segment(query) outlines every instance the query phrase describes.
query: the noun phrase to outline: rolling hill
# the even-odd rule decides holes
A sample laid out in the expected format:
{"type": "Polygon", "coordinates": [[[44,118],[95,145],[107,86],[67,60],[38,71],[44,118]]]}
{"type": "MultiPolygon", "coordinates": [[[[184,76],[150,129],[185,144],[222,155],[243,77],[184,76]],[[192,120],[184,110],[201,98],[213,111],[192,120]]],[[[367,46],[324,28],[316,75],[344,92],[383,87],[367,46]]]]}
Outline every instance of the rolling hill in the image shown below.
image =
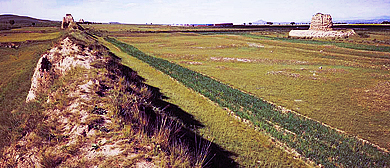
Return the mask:
{"type": "Polygon", "coordinates": [[[33,26],[42,27],[47,27],[60,26],[61,22],[59,21],[54,21],[38,19],[33,18],[26,16],[22,16],[7,14],[3,14],[5,15],[0,15],[0,30],[4,30],[16,28],[33,26]],[[11,24],[11,23],[13,19],[13,24],[11,24]]]}

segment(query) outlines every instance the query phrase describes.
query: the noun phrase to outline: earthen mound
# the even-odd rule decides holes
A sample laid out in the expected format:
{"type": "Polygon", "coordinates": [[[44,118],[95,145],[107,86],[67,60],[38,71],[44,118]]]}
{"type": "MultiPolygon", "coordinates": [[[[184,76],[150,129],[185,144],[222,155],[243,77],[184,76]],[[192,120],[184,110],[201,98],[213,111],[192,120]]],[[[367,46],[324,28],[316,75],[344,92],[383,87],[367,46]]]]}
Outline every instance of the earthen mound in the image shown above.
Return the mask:
{"type": "Polygon", "coordinates": [[[355,34],[354,30],[340,30],[342,31],[333,30],[333,25],[332,18],[330,14],[326,14],[318,13],[313,16],[311,21],[309,30],[291,30],[289,33],[289,37],[298,38],[343,38],[348,37],[355,34]]]}

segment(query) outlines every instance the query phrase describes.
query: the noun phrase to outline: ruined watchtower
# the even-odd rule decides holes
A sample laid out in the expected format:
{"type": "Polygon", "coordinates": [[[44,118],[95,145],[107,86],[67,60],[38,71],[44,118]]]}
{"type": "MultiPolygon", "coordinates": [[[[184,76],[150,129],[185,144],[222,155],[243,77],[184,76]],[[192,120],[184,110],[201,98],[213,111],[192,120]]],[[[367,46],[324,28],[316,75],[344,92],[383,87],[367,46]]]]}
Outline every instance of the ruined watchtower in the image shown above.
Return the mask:
{"type": "Polygon", "coordinates": [[[64,16],[63,19],[61,26],[61,29],[65,29],[68,28],[71,23],[74,23],[74,20],[71,14],[66,14],[65,18],[64,16]]]}
{"type": "Polygon", "coordinates": [[[313,16],[311,21],[309,30],[317,30],[328,31],[332,30],[333,25],[332,18],[330,14],[326,14],[318,13],[313,16]]]}

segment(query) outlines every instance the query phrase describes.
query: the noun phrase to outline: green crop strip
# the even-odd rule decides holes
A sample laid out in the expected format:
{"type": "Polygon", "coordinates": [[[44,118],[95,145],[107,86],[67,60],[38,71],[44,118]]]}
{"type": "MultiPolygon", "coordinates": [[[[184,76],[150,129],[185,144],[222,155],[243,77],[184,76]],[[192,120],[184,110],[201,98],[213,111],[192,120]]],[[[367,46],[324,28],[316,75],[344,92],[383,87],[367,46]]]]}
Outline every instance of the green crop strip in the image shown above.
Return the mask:
{"type": "Polygon", "coordinates": [[[332,45],[344,48],[355,49],[360,50],[375,51],[386,52],[390,52],[390,47],[386,46],[380,46],[368,45],[356,44],[339,42],[323,41],[310,40],[298,39],[289,38],[273,37],[264,36],[248,34],[241,34],[244,36],[259,39],[272,40],[276,40],[294,43],[310,44],[323,45],[332,45]]]}
{"type": "Polygon", "coordinates": [[[220,105],[222,107],[227,107],[240,117],[251,121],[254,125],[295,150],[303,156],[312,160],[326,167],[333,167],[337,166],[348,167],[385,167],[390,165],[390,155],[371,145],[359,140],[354,137],[343,134],[316,121],[311,120],[291,112],[285,113],[275,110],[274,106],[258,98],[231,87],[199,73],[188,69],[166,60],[150,56],[130,45],[120,42],[113,38],[106,38],[104,39],[119,47],[122,51],[147,63],[158,70],[168,75],[220,105]]]}

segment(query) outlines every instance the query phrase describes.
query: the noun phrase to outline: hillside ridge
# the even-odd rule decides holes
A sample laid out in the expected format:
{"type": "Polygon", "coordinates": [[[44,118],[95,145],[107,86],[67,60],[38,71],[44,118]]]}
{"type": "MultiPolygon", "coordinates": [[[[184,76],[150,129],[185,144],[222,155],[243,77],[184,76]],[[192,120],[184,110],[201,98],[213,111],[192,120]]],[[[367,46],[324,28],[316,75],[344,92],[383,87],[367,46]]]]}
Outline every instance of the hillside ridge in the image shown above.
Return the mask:
{"type": "Polygon", "coordinates": [[[55,21],[44,19],[40,19],[27,16],[23,16],[11,14],[1,14],[0,17],[0,22],[8,21],[8,20],[12,19],[16,21],[33,21],[50,22],[58,22],[60,21],[55,21]]]}

